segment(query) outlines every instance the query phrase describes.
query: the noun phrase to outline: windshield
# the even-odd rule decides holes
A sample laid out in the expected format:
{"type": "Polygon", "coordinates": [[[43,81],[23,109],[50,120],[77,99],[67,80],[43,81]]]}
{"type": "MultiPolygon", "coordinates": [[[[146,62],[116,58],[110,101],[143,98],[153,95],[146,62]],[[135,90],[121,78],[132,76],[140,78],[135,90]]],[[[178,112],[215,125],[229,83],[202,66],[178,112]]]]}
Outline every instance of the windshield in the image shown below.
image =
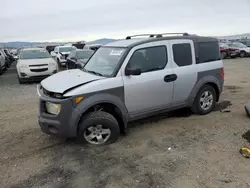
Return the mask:
{"type": "Polygon", "coordinates": [[[234,46],[241,48],[247,48],[247,46],[241,43],[233,43],[234,46]]]}
{"type": "Polygon", "coordinates": [[[229,48],[229,46],[228,45],[224,43],[220,43],[220,47],[229,48]]]}
{"type": "Polygon", "coordinates": [[[45,50],[24,50],[26,51],[22,51],[20,54],[20,59],[36,59],[47,58],[51,58],[50,54],[45,50]]]}
{"type": "Polygon", "coordinates": [[[74,49],[71,47],[60,47],[59,50],[59,52],[70,52],[74,49]]]}
{"type": "Polygon", "coordinates": [[[94,72],[104,76],[111,76],[114,72],[121,58],[124,54],[125,50],[125,48],[113,48],[101,47],[103,48],[99,48],[95,53],[89,60],[87,64],[85,65],[84,70],[90,72],[94,72]]]}
{"type": "Polygon", "coordinates": [[[94,52],[92,51],[77,51],[76,54],[77,58],[82,59],[89,59],[94,52]]]}

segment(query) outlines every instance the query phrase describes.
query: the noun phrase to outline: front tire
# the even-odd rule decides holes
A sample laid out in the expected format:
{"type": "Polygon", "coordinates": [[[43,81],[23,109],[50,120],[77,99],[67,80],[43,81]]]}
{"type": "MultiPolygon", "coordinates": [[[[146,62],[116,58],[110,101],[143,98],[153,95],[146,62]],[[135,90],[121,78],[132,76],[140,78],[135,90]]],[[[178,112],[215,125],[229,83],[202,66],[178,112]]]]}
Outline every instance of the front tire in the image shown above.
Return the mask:
{"type": "Polygon", "coordinates": [[[78,137],[82,142],[93,145],[100,145],[109,144],[115,142],[119,138],[120,134],[120,130],[119,125],[117,121],[114,117],[114,116],[106,112],[102,111],[94,111],[96,112],[91,112],[83,116],[83,117],[79,125],[78,133],[78,137]]]}
{"type": "Polygon", "coordinates": [[[18,75],[18,80],[19,84],[24,84],[25,83],[18,75]]]}
{"type": "Polygon", "coordinates": [[[221,54],[221,58],[224,59],[226,59],[227,55],[227,53],[226,52],[222,52],[221,54]]]}
{"type": "Polygon", "coordinates": [[[216,101],[216,94],[215,90],[212,86],[208,85],[204,85],[197,94],[197,95],[194,101],[193,105],[191,109],[192,109],[193,113],[200,115],[205,115],[211,112],[213,109],[215,105],[216,101]]]}
{"type": "Polygon", "coordinates": [[[242,58],[246,57],[246,53],[247,52],[243,51],[241,52],[240,53],[240,57],[242,58]]]}

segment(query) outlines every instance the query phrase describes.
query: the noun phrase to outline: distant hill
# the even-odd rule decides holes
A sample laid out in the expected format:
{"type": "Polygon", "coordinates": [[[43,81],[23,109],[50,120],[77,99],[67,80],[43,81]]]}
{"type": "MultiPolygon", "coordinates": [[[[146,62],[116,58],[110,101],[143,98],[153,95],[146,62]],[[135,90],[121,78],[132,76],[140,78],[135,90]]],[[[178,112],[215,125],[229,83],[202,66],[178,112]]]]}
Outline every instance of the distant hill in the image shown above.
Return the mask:
{"type": "Polygon", "coordinates": [[[217,38],[224,39],[229,39],[227,40],[234,39],[246,38],[250,39],[250,33],[247,33],[243,34],[236,35],[224,36],[220,36],[217,38]]]}
{"type": "MultiPolygon", "coordinates": [[[[16,42],[11,42],[1,43],[0,41],[0,47],[12,47],[16,48],[23,47],[42,46],[44,46],[49,44],[51,43],[37,42],[30,42],[14,41],[16,42]]],[[[244,34],[235,35],[227,36],[218,36],[219,39],[225,39],[229,40],[232,39],[237,39],[241,38],[246,37],[250,39],[250,33],[246,33],[244,34]]],[[[88,44],[101,44],[103,45],[111,42],[116,41],[116,39],[106,38],[101,38],[103,39],[98,39],[94,41],[86,42],[88,44]]]]}
{"type": "Polygon", "coordinates": [[[102,44],[102,45],[115,41],[116,39],[102,38],[103,39],[99,39],[94,41],[87,42],[87,44],[102,44]]]}

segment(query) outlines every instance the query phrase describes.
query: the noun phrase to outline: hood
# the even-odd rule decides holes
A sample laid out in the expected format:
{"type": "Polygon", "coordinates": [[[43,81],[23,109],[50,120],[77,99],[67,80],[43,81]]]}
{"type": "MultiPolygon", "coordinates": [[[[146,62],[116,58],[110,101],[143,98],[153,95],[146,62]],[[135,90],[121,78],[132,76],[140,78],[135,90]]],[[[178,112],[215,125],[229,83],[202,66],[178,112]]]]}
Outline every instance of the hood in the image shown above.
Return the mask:
{"type": "Polygon", "coordinates": [[[40,59],[19,59],[18,63],[21,64],[19,63],[29,65],[44,64],[48,64],[54,60],[51,58],[42,58],[40,59]]]}
{"type": "Polygon", "coordinates": [[[87,59],[78,59],[78,61],[76,62],[83,64],[84,64],[88,61],[88,57],[87,59]]]}
{"type": "Polygon", "coordinates": [[[45,79],[41,82],[42,87],[51,92],[59,93],[62,94],[66,91],[77,86],[89,83],[90,82],[100,79],[104,79],[104,77],[102,77],[88,73],[78,69],[71,69],[73,70],[68,70],[60,72],[49,77],[45,79]]]}

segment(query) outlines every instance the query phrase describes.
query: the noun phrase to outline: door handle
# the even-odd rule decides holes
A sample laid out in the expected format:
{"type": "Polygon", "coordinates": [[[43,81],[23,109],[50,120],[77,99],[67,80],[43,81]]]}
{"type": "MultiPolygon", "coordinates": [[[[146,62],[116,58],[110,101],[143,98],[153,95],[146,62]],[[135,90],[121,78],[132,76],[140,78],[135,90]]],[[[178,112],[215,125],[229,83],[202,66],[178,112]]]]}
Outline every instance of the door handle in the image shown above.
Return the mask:
{"type": "Polygon", "coordinates": [[[175,74],[170,74],[172,75],[167,75],[164,77],[164,81],[167,82],[172,82],[176,80],[177,79],[177,75],[175,74]]]}

